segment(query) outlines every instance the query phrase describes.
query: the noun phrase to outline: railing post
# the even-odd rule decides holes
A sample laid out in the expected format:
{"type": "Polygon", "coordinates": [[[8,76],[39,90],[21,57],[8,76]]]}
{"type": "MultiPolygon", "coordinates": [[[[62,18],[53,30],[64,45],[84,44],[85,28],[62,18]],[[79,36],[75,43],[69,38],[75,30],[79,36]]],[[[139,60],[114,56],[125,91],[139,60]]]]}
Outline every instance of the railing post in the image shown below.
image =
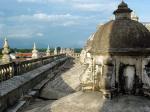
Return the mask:
{"type": "Polygon", "coordinates": [[[14,62],[12,62],[13,72],[14,77],[16,75],[18,75],[17,70],[17,64],[14,62]]]}

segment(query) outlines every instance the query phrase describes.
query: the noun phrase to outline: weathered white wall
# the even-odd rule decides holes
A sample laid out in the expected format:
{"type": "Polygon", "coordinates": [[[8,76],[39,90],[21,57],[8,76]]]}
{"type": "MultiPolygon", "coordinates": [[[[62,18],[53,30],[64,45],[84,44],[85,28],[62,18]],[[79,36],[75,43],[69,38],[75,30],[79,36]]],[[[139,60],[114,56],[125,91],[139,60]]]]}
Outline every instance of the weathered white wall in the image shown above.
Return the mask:
{"type": "Polygon", "coordinates": [[[147,65],[150,61],[150,57],[148,58],[143,58],[142,63],[142,81],[144,84],[144,85],[149,87],[150,89],[150,77],[148,77],[148,76],[145,69],[145,65],[147,65]]]}

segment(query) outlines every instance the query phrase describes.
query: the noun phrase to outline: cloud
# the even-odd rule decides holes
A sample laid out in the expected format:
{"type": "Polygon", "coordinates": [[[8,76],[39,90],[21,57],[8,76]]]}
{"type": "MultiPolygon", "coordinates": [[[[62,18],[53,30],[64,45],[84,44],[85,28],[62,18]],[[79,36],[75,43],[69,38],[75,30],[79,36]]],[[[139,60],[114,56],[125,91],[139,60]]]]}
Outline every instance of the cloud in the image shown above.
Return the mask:
{"type": "Polygon", "coordinates": [[[95,2],[91,3],[77,3],[73,4],[73,8],[83,11],[91,11],[102,12],[103,10],[103,12],[107,11],[108,12],[113,11],[116,7],[116,2],[110,2],[110,3],[106,0],[105,2],[93,3],[95,2]]]}
{"type": "Polygon", "coordinates": [[[29,19],[31,17],[31,18],[36,19],[42,21],[56,21],[60,20],[58,21],[66,19],[68,20],[71,19],[75,19],[78,17],[73,16],[70,14],[62,14],[56,15],[58,14],[54,15],[50,15],[43,13],[36,13],[38,14],[34,14],[32,17],[30,15],[29,19]]]}
{"type": "Polygon", "coordinates": [[[106,13],[111,12],[115,9],[116,9],[118,2],[118,0],[16,0],[21,3],[27,2],[30,3],[39,3],[40,5],[42,4],[46,4],[47,6],[52,5],[51,7],[54,7],[58,9],[62,9],[62,11],[64,11],[68,8],[69,10],[76,11],[80,11],[84,12],[82,11],[91,12],[101,12],[105,13],[106,11],[106,13]]]}
{"type": "Polygon", "coordinates": [[[118,0],[17,0],[17,1],[22,3],[23,2],[38,3],[44,3],[48,4],[51,3],[55,3],[59,4],[57,3],[62,3],[67,7],[69,7],[73,9],[74,10],[79,9],[77,10],[84,11],[109,11],[115,8],[117,3],[118,3],[118,0]]]}
{"type": "Polygon", "coordinates": [[[69,14],[70,13],[64,14],[54,14],[38,13],[34,13],[36,14],[28,15],[22,15],[14,16],[6,18],[4,19],[11,22],[27,23],[37,24],[41,24],[45,23],[55,26],[53,25],[60,26],[70,26],[77,25],[79,24],[81,20],[86,20],[90,17],[85,17],[73,15],[69,14]]]}
{"type": "Polygon", "coordinates": [[[33,30],[28,31],[30,30],[23,31],[19,31],[19,32],[16,30],[15,29],[12,33],[12,31],[8,31],[8,33],[6,35],[7,37],[12,38],[27,39],[35,37],[42,37],[45,35],[42,33],[38,33],[33,30]]]}
{"type": "Polygon", "coordinates": [[[17,2],[22,3],[63,3],[67,1],[65,0],[17,0],[17,2]]]}
{"type": "Polygon", "coordinates": [[[40,37],[44,36],[44,34],[39,32],[40,33],[35,34],[40,37]]]}
{"type": "Polygon", "coordinates": [[[26,14],[16,16],[6,17],[1,20],[2,21],[7,24],[3,25],[5,24],[0,24],[0,29],[1,29],[0,33],[1,35],[5,35],[10,38],[21,38],[23,39],[28,38],[43,37],[44,35],[45,34],[41,32],[46,32],[46,35],[48,30],[48,29],[52,27],[60,27],[58,26],[65,27],[71,27],[77,25],[83,20],[83,21],[88,20],[89,17],[84,17],[72,15],[68,13],[69,14],[54,14],[38,13],[34,13],[36,14],[28,15],[24,15],[26,14]],[[10,23],[11,25],[8,24],[10,23]]]}
{"type": "Polygon", "coordinates": [[[32,2],[33,3],[38,1],[40,0],[16,0],[21,3],[22,2],[32,2]]]}
{"type": "Polygon", "coordinates": [[[86,11],[98,11],[100,9],[101,5],[99,4],[74,4],[74,6],[73,7],[79,10],[86,11]]]}
{"type": "Polygon", "coordinates": [[[36,32],[33,30],[26,29],[22,30],[21,28],[21,30],[15,29],[13,30],[8,30],[7,35],[7,37],[12,38],[23,38],[21,39],[25,38],[28,39],[26,38],[31,38],[36,35],[36,32]]]}
{"type": "MultiPolygon", "coordinates": [[[[3,36],[5,36],[9,38],[24,39],[29,39],[30,38],[43,36],[43,34],[41,33],[39,33],[39,29],[35,27],[35,28],[32,27],[28,25],[24,26],[25,25],[16,25],[12,26],[8,25],[2,25],[2,30],[0,31],[0,35],[3,36]]],[[[1,24],[0,27],[1,29],[1,24]]]]}
{"type": "Polygon", "coordinates": [[[66,40],[70,46],[73,45],[83,45],[84,42],[83,38],[85,38],[96,29],[96,25],[101,22],[107,19],[109,15],[113,10],[114,6],[116,0],[16,0],[17,4],[15,1],[14,5],[7,7],[9,12],[7,14],[7,10],[1,10],[5,12],[5,16],[0,17],[0,23],[4,23],[5,25],[0,26],[0,30],[1,28],[0,34],[4,34],[9,37],[7,38],[12,38],[20,40],[26,40],[27,38],[27,42],[30,43],[29,39],[30,40],[36,40],[44,43],[50,41],[55,41],[52,43],[56,44],[59,40],[63,45],[62,41],[66,40]],[[83,41],[79,41],[79,40],[83,40],[83,41]],[[73,37],[71,38],[68,37],[73,37]],[[70,42],[67,41],[72,41],[70,42]]]}
{"type": "MultiPolygon", "coordinates": [[[[0,21],[2,23],[2,22],[6,24],[4,24],[0,24],[0,30],[1,28],[0,34],[3,36],[7,36],[8,38],[21,39],[35,39],[39,37],[45,37],[41,39],[43,39],[48,37],[48,35],[57,35],[53,33],[54,31],[55,33],[57,28],[57,32],[61,29],[65,31],[65,29],[69,29],[71,33],[72,29],[74,32],[74,28],[77,28],[82,30],[84,24],[86,25],[85,27],[85,28],[89,28],[87,26],[91,23],[94,17],[92,16],[84,17],[86,16],[81,16],[73,15],[69,13],[63,14],[57,14],[39,13],[34,13],[32,14],[25,14],[14,16],[2,17],[2,19],[0,21]]],[[[55,36],[57,37],[59,36],[55,36]]]]}
{"type": "Polygon", "coordinates": [[[63,25],[64,26],[71,26],[76,25],[78,24],[74,21],[66,21],[68,22],[64,22],[63,25]]]}

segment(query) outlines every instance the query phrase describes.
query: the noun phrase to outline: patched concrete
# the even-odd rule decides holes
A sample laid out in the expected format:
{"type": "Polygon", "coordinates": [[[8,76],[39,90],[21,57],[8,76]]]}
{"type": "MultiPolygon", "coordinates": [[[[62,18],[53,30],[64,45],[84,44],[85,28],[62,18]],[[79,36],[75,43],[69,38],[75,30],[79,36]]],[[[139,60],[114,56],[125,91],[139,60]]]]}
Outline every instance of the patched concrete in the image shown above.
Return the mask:
{"type": "Polygon", "coordinates": [[[74,60],[75,61],[71,60],[69,61],[68,61],[60,68],[59,69],[58,74],[57,72],[58,76],[59,77],[57,77],[53,80],[48,83],[41,92],[41,93],[40,97],[48,99],[58,99],[72,93],[80,90],[80,76],[82,72],[83,74],[84,70],[84,66],[79,63],[78,61],[74,60]]]}

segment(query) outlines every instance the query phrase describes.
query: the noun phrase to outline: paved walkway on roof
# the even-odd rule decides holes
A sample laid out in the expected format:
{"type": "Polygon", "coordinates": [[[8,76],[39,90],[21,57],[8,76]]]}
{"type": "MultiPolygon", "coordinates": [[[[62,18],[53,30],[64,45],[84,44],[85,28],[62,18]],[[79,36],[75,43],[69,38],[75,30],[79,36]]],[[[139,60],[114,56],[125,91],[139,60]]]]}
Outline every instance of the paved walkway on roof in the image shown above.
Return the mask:
{"type": "MultiPolygon", "coordinates": [[[[39,109],[45,106],[50,104],[55,101],[63,97],[76,92],[80,90],[80,81],[79,79],[80,75],[84,70],[84,66],[80,64],[81,63],[77,60],[71,60],[73,59],[69,60],[62,66],[57,70],[55,71],[56,77],[48,83],[47,83],[41,92],[40,97],[34,100],[36,101],[31,102],[28,106],[24,108],[21,112],[39,112],[39,109]],[[48,100],[43,100],[43,99],[47,99],[48,100]]],[[[53,74],[48,74],[51,75],[53,74]]]]}
{"type": "Polygon", "coordinates": [[[79,78],[81,73],[82,73],[84,69],[83,68],[79,62],[75,60],[71,60],[69,61],[61,67],[56,78],[48,83],[42,91],[40,97],[48,99],[58,99],[76,91],[80,90],[80,82],[79,78]]]}
{"type": "Polygon", "coordinates": [[[83,92],[79,91],[80,89],[80,83],[79,79],[80,73],[84,71],[83,70],[84,67],[79,64],[80,63],[75,61],[75,63],[70,61],[65,64],[65,65],[61,67],[60,71],[57,72],[58,74],[56,78],[48,83],[42,91],[40,96],[46,99],[50,99],[48,100],[38,99],[38,98],[33,102],[31,102],[29,106],[25,107],[25,109],[21,111],[24,112],[150,112],[150,99],[146,98],[147,97],[133,96],[128,96],[126,95],[114,98],[113,100],[109,100],[103,99],[101,93],[99,92],[83,92]]]}

